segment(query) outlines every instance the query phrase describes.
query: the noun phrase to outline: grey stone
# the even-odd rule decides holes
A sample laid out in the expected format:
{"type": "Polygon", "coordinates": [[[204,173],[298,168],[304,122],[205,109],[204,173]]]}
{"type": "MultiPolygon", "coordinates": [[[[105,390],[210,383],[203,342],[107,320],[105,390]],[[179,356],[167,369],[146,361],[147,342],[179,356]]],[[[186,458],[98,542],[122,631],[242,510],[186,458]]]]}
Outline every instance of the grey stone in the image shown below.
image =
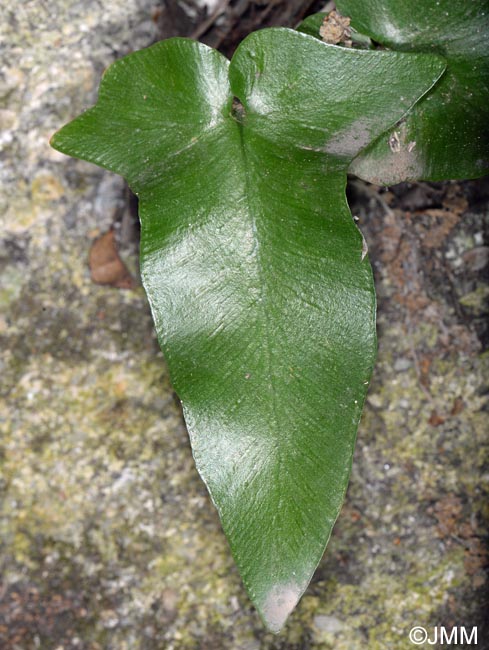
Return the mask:
{"type": "Polygon", "coordinates": [[[403,357],[396,359],[396,360],[394,364],[394,370],[397,372],[402,372],[408,370],[413,365],[411,359],[404,357],[403,357]]]}
{"type": "Polygon", "coordinates": [[[313,624],[321,631],[330,633],[335,634],[343,630],[344,625],[337,617],[333,616],[321,615],[316,615],[313,620],[313,624]]]}

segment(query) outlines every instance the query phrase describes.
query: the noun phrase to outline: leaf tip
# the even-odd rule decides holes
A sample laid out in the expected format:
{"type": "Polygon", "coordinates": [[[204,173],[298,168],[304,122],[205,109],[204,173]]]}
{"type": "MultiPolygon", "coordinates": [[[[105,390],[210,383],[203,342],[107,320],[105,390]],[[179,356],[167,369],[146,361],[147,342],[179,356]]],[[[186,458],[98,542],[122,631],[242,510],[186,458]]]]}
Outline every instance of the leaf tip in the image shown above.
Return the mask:
{"type": "Polygon", "coordinates": [[[59,132],[59,130],[58,130],[54,133],[53,133],[49,139],[49,144],[52,148],[57,149],[56,144],[56,139],[59,132]]]}
{"type": "Polygon", "coordinates": [[[49,142],[50,147],[62,153],[66,153],[63,149],[63,144],[62,142],[63,138],[62,133],[65,127],[63,126],[51,135],[49,142]]]}
{"type": "Polygon", "coordinates": [[[281,583],[273,585],[265,596],[264,600],[259,609],[260,614],[265,624],[270,631],[277,634],[281,631],[288,617],[297,604],[303,592],[299,585],[293,582],[281,583]]]}

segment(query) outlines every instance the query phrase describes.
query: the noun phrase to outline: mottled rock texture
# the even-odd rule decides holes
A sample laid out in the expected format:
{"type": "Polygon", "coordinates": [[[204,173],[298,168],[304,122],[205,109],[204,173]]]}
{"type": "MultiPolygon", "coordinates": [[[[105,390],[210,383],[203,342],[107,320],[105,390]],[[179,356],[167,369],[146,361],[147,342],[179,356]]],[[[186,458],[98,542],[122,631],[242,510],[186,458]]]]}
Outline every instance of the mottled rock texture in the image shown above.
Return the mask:
{"type": "Polygon", "coordinates": [[[143,289],[122,290],[92,283],[88,263],[91,243],[114,226],[127,265],[136,277],[137,253],[126,230],[132,224],[122,180],[85,163],[66,158],[50,149],[47,142],[53,131],[93,103],[101,73],[115,58],[151,43],[157,37],[151,0],[71,0],[0,2],[2,53],[0,84],[1,159],[0,304],[0,540],[0,647],[5,650],[318,649],[351,650],[409,648],[408,631],[414,625],[479,625],[479,648],[489,648],[489,638],[481,626],[487,601],[488,376],[487,329],[487,188],[483,181],[461,185],[413,186],[382,194],[358,184],[352,198],[369,240],[379,288],[379,360],[361,427],[349,494],[328,550],[307,593],[281,636],[267,634],[247,599],[207,493],[195,471],[184,425],[153,330],[143,289]]]}

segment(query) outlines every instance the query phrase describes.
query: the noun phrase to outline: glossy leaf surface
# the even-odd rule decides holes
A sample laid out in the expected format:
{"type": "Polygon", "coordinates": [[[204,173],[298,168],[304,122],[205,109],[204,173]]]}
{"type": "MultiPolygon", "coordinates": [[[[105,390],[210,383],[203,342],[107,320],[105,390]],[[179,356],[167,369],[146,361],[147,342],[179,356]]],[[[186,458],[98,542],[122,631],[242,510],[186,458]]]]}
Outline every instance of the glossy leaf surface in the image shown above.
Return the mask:
{"type": "Polygon", "coordinates": [[[361,52],[330,46],[292,30],[274,29],[254,33],[241,44],[230,63],[213,49],[185,39],[171,39],[118,61],[107,70],[101,85],[98,104],[59,131],[53,138],[53,147],[124,175],[140,199],[142,276],[175,389],[181,399],[197,467],[210,492],[248,592],[268,627],[277,632],[305,589],[324,550],[346,490],[356,431],[375,355],[375,297],[368,257],[345,200],[346,169],[359,150],[393,123],[434,83],[445,67],[436,57],[361,52]]]}
{"type": "Polygon", "coordinates": [[[324,12],[319,12],[306,17],[296,28],[299,32],[307,34],[319,39],[320,39],[319,31],[324,19],[328,14],[324,12]]]}
{"type": "Polygon", "coordinates": [[[342,13],[351,17],[353,27],[385,46],[399,51],[434,52],[446,58],[447,71],[435,88],[415,106],[409,116],[360,155],[352,164],[351,172],[369,181],[380,184],[390,184],[414,179],[436,180],[474,178],[489,173],[489,0],[469,0],[461,3],[450,0],[425,0],[421,3],[417,0],[338,0],[337,7],[342,13]]]}

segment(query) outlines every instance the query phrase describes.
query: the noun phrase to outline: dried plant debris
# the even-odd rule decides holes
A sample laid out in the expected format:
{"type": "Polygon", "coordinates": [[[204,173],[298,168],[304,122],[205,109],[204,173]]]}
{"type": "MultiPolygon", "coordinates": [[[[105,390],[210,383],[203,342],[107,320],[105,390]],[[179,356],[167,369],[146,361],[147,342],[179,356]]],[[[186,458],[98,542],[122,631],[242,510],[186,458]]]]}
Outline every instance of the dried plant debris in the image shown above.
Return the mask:
{"type": "Polygon", "coordinates": [[[343,16],[335,10],[326,15],[319,32],[321,37],[324,42],[335,45],[340,44],[344,45],[348,47],[352,47],[351,31],[350,24],[350,18],[343,16]]]}
{"type": "Polygon", "coordinates": [[[136,284],[119,254],[115,238],[115,233],[112,229],[97,238],[91,248],[89,258],[89,264],[92,281],[97,284],[110,285],[117,288],[129,289],[134,288],[136,284]]]}

